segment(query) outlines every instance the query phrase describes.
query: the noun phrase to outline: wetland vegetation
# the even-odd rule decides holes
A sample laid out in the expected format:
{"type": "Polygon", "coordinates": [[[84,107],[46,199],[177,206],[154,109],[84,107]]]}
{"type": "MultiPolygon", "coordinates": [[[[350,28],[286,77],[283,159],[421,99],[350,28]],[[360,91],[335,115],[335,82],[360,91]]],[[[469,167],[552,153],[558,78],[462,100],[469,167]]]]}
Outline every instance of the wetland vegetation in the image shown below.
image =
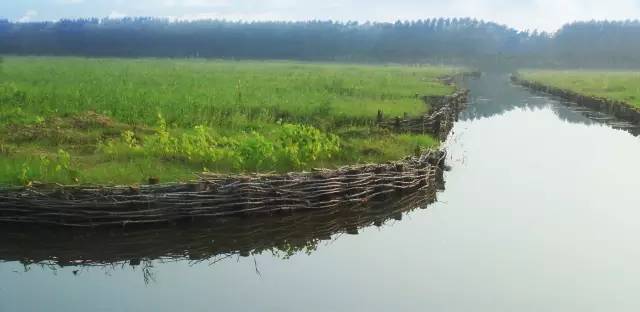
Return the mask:
{"type": "Polygon", "coordinates": [[[420,116],[429,109],[421,96],[442,96],[452,93],[455,88],[438,80],[442,76],[454,74],[458,69],[452,67],[359,65],[273,61],[225,61],[158,59],[92,59],[65,57],[6,57],[0,77],[0,185],[15,185],[36,182],[53,182],[65,184],[130,184],[145,183],[150,179],[165,182],[191,180],[196,172],[208,171],[226,173],[259,172],[281,172],[368,162],[381,162],[400,159],[417,151],[436,146],[439,141],[428,135],[393,133],[375,125],[379,110],[385,116],[420,116]]]}

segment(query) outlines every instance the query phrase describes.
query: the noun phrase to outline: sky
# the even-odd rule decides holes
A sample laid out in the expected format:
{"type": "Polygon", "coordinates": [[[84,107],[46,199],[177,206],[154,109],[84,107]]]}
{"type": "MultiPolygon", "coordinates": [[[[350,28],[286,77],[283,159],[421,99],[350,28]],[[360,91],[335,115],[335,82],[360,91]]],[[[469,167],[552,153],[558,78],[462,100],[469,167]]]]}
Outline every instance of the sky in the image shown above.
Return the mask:
{"type": "Polygon", "coordinates": [[[434,17],[471,17],[505,24],[520,30],[537,30],[553,32],[566,23],[581,20],[619,20],[640,18],[640,0],[430,0],[321,0],[317,1],[303,0],[0,0],[0,18],[23,22],[85,17],[102,17],[151,16],[178,19],[219,19],[253,21],[276,20],[290,20],[381,21],[412,20],[434,17]]]}

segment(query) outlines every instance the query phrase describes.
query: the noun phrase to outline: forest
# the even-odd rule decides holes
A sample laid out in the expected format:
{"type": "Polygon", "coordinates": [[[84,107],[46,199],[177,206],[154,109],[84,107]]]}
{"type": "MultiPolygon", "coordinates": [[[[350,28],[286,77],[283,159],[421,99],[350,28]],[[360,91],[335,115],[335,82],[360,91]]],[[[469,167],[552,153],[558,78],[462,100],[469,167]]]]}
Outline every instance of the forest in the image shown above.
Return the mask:
{"type": "Polygon", "coordinates": [[[592,21],[567,24],[556,32],[520,31],[499,24],[468,18],[442,18],[411,21],[399,21],[394,23],[313,21],[303,22],[234,22],[219,20],[171,21],[166,19],[141,17],[117,19],[84,19],[23,23],[0,20],[0,54],[105,57],[150,57],[238,59],[290,59],[308,61],[425,63],[466,65],[482,69],[511,69],[520,67],[617,68],[638,68],[640,63],[640,21],[592,21]]]}

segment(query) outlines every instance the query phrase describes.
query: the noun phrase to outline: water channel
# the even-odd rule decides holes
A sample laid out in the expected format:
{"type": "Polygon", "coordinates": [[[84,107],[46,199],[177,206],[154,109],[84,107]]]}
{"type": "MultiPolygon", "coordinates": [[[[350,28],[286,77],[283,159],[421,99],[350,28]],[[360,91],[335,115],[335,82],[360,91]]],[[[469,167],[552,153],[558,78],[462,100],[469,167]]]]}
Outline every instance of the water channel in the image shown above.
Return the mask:
{"type": "Polygon", "coordinates": [[[511,85],[505,75],[488,75],[462,83],[471,90],[471,101],[446,143],[451,171],[446,173],[446,189],[439,194],[439,201],[423,209],[407,209],[412,203],[371,215],[288,216],[286,220],[271,220],[266,224],[149,231],[142,233],[111,232],[94,237],[43,232],[33,236],[16,229],[0,231],[0,311],[454,311],[638,311],[640,302],[636,292],[640,287],[640,208],[640,139],[634,135],[637,129],[599,114],[511,85]]]}

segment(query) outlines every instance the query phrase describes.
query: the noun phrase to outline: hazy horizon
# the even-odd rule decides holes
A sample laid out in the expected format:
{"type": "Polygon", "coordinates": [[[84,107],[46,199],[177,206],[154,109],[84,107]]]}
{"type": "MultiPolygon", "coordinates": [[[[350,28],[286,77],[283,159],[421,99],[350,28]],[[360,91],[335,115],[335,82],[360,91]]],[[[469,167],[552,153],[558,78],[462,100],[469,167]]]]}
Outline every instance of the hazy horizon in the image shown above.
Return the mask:
{"type": "Polygon", "coordinates": [[[223,19],[233,21],[303,21],[314,20],[391,22],[399,20],[414,20],[432,18],[470,17],[498,23],[520,30],[534,30],[554,32],[565,24],[577,21],[604,20],[620,20],[637,19],[640,15],[640,0],[621,0],[605,2],[593,0],[582,1],[576,0],[527,0],[516,3],[500,0],[481,0],[473,1],[453,0],[443,4],[432,0],[421,1],[411,0],[402,0],[391,2],[379,0],[349,0],[345,1],[329,0],[318,3],[314,1],[274,0],[242,0],[238,1],[226,0],[140,0],[135,3],[128,3],[123,0],[30,0],[17,3],[0,3],[1,18],[17,22],[52,21],[69,18],[110,17],[114,18],[144,16],[184,20],[213,19],[223,19]]]}

